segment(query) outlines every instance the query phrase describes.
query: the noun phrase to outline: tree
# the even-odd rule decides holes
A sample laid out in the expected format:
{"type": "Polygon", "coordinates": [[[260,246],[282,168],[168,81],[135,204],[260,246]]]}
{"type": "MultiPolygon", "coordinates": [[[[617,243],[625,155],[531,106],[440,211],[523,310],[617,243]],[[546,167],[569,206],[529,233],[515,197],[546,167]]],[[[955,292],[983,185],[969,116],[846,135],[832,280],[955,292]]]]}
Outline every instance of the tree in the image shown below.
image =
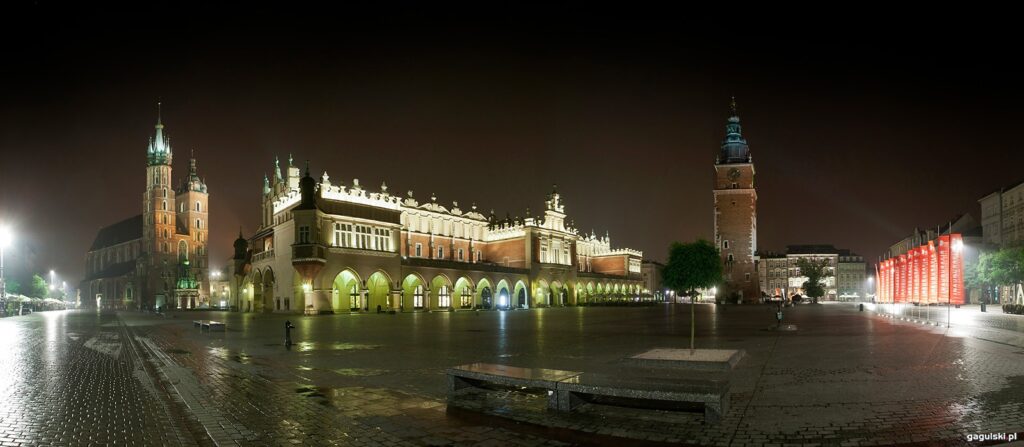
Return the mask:
{"type": "Polygon", "coordinates": [[[722,279],[722,266],[719,252],[715,246],[702,238],[692,243],[686,244],[675,242],[670,246],[668,262],[663,271],[663,285],[681,295],[686,294],[691,297],[691,326],[690,349],[692,354],[694,347],[695,328],[694,299],[698,289],[705,289],[719,284],[722,279]]]}
{"type": "MultiPolygon", "coordinates": [[[[981,256],[986,259],[986,265],[980,272],[986,280],[990,283],[1009,286],[1014,286],[1014,295],[1015,297],[1017,288],[1024,284],[1024,247],[1008,247],[1001,249],[994,253],[989,253],[981,256]]],[[[979,264],[979,269],[982,268],[979,264]]]]}
{"type": "Polygon", "coordinates": [[[833,274],[826,268],[830,266],[828,259],[813,260],[804,258],[797,259],[796,265],[800,270],[801,275],[808,278],[803,285],[804,295],[811,297],[814,303],[818,303],[818,298],[825,295],[825,290],[823,280],[833,274]]]}
{"type": "Polygon", "coordinates": [[[21,289],[21,285],[17,280],[13,279],[5,279],[6,288],[5,289],[7,294],[20,294],[21,289]]]}
{"type": "Polygon", "coordinates": [[[47,294],[48,290],[48,286],[43,278],[39,274],[32,275],[31,284],[25,292],[25,295],[32,298],[44,298],[47,294]]]}

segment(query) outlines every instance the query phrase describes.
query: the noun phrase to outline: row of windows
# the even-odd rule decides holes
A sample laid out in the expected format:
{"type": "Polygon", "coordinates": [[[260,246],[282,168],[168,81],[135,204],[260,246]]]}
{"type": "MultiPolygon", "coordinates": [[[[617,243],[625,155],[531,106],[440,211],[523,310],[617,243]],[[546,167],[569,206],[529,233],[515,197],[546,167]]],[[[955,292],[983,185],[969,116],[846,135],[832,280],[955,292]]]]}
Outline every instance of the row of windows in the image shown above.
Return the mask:
{"type": "MultiPolygon", "coordinates": [[[[414,257],[423,257],[423,248],[422,243],[416,243],[414,249],[414,257]]],[[[459,261],[466,261],[466,254],[463,248],[459,248],[456,253],[457,253],[456,259],[459,261]]],[[[443,246],[438,246],[436,259],[445,259],[445,251],[443,246]]],[[[478,262],[482,260],[482,251],[477,250],[475,254],[476,256],[475,261],[478,262]]]]}
{"type": "Polygon", "coordinates": [[[356,248],[363,249],[385,251],[394,251],[394,244],[392,238],[391,230],[387,228],[381,228],[358,224],[340,223],[335,223],[334,227],[332,245],[336,247],[356,248]]]}
{"type": "Polygon", "coordinates": [[[483,239],[483,229],[482,225],[474,225],[456,221],[452,221],[433,219],[426,217],[414,215],[409,215],[407,225],[408,229],[422,233],[431,233],[437,235],[451,236],[468,239],[483,239]]]}
{"type": "Polygon", "coordinates": [[[540,240],[540,262],[547,263],[552,263],[569,265],[571,262],[568,244],[563,245],[561,240],[550,240],[550,251],[548,241],[544,240],[540,240]]]}

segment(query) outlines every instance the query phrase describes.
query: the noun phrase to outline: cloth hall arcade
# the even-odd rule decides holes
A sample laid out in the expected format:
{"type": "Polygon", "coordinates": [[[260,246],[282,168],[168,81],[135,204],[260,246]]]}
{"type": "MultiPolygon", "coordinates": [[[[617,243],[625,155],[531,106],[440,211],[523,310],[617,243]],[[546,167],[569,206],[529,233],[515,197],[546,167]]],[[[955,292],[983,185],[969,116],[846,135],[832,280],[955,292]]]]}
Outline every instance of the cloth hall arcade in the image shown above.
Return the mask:
{"type": "Polygon", "coordinates": [[[571,305],[606,299],[634,299],[650,291],[642,290],[641,251],[612,247],[608,235],[582,234],[568,218],[562,198],[555,188],[547,197],[542,215],[532,216],[528,208],[524,218],[498,218],[478,212],[475,204],[463,210],[457,201],[448,207],[438,203],[436,196],[421,204],[410,190],[405,197],[391,194],[383,183],[377,193],[366,190],[355,178],[350,185],[332,180],[325,171],[318,180],[311,177],[307,165],[304,177],[290,157],[284,171],[275,159],[273,179],[264,177],[261,226],[249,239],[239,234],[230,268],[231,307],[243,311],[327,313],[370,311],[454,310],[488,308],[523,308],[571,305]]]}

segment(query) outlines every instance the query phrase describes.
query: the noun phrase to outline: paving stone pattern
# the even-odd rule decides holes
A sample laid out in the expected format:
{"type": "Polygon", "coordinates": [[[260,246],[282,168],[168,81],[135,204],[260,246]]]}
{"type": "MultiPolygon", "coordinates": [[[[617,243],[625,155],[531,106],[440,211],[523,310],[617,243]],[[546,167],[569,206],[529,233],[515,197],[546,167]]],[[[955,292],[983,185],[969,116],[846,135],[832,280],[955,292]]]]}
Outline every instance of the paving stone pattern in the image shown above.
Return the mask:
{"type": "Polygon", "coordinates": [[[661,374],[689,379],[728,379],[731,386],[730,408],[719,424],[705,425],[702,413],[587,405],[569,414],[546,410],[546,396],[522,390],[471,390],[447,407],[445,368],[475,362],[622,375],[636,367],[624,359],[653,348],[688,347],[690,310],[685,305],[644,308],[575,308],[506,312],[311,316],[185,312],[166,318],[143,314],[99,315],[82,312],[58,312],[0,320],[0,377],[11,378],[0,384],[0,445],[82,445],[97,444],[184,445],[731,445],[965,445],[967,433],[1024,432],[1024,345],[1001,319],[997,327],[936,328],[897,320],[847,305],[807,305],[787,310],[785,322],[801,328],[791,332],[774,331],[774,308],[757,306],[698,306],[697,347],[712,349],[744,349],[747,353],[732,372],[659,370],[661,374]],[[190,325],[193,318],[227,321],[225,333],[201,332],[190,325]],[[294,322],[294,347],[282,346],[284,320],[294,322]]]}

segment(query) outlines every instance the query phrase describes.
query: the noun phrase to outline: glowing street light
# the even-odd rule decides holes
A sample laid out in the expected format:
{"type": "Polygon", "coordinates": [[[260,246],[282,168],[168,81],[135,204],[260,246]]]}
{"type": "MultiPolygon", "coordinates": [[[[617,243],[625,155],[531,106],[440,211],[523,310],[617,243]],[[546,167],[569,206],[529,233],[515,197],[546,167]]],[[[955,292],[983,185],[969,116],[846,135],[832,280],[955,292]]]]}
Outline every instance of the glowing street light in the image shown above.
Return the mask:
{"type": "Polygon", "coordinates": [[[0,226],[0,303],[6,303],[6,282],[4,278],[4,249],[13,242],[13,234],[7,226],[0,226]]]}

